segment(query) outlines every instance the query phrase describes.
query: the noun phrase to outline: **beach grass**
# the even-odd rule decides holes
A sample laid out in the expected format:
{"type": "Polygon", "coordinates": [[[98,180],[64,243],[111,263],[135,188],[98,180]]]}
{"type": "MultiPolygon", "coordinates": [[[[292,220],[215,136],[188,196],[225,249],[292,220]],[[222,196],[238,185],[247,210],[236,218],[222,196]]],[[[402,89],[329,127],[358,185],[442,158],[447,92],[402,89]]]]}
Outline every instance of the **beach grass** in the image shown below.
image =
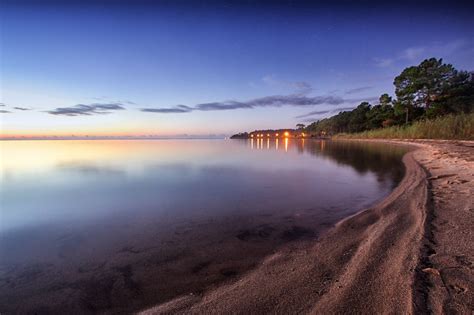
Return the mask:
{"type": "Polygon", "coordinates": [[[384,139],[429,139],[464,140],[474,140],[474,113],[468,114],[448,115],[432,119],[421,120],[405,126],[395,126],[356,133],[342,133],[336,135],[332,138],[384,139]]]}

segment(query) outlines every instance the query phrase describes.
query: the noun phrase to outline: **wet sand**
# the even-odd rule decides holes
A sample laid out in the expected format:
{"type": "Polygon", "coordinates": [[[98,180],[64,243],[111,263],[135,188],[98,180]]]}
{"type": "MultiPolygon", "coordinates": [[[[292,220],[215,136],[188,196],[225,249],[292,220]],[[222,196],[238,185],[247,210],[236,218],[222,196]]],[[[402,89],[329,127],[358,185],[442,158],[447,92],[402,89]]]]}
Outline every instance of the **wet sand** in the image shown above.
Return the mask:
{"type": "MultiPolygon", "coordinates": [[[[143,314],[167,313],[223,313],[240,314],[275,313],[316,313],[320,314],[365,313],[469,313],[474,309],[473,234],[474,142],[430,141],[409,142],[418,148],[406,154],[404,158],[406,174],[399,186],[383,201],[372,207],[340,222],[317,242],[306,246],[284,248],[268,257],[254,269],[238,279],[210,289],[204,292],[187,294],[144,311],[143,314]]],[[[407,144],[407,141],[391,141],[395,144],[407,144]]]]}

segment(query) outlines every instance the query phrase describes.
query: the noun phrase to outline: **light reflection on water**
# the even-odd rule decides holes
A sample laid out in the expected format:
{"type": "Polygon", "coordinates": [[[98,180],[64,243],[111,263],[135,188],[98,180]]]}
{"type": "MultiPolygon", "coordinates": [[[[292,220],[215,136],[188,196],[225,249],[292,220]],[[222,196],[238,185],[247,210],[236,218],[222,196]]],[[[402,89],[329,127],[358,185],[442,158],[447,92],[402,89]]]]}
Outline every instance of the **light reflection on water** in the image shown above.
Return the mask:
{"type": "MultiPolygon", "coordinates": [[[[403,175],[401,157],[407,149],[379,144],[321,141],[306,139],[259,139],[245,140],[73,141],[1,141],[0,250],[0,311],[32,310],[38,302],[25,297],[43,294],[49,298],[59,292],[58,283],[75,284],[79,298],[59,303],[81,312],[85,310],[128,309],[125,305],[100,300],[90,305],[81,304],[84,296],[103,294],[87,291],[88,285],[94,286],[98,273],[113,282],[121,275],[114,268],[130,268],[137,274],[135,278],[141,293],[133,298],[139,307],[156,301],[156,292],[162,282],[160,299],[165,300],[192,288],[187,279],[200,288],[235,272],[243,272],[261,258],[286,242],[314,238],[336,222],[388,194],[403,175]],[[32,269],[39,274],[22,284],[21,275],[32,269]],[[204,263],[207,274],[205,279],[197,271],[204,263]],[[11,308],[1,309],[7,299],[11,308]],[[76,283],[88,283],[83,288],[76,283]],[[150,265],[150,260],[161,262],[150,265]],[[221,272],[231,267],[232,272],[221,272]]],[[[60,311],[59,306],[46,305],[53,310],[60,311]]]]}

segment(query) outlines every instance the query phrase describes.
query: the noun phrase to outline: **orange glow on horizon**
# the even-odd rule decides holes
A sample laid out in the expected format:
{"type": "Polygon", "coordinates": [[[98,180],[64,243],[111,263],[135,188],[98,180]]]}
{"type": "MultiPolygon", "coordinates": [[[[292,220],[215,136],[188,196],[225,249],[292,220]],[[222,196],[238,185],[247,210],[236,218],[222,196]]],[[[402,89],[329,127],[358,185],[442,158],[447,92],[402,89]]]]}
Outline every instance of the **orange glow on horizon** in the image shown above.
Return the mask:
{"type": "Polygon", "coordinates": [[[25,132],[2,130],[0,132],[0,139],[20,139],[57,138],[83,138],[92,137],[90,138],[99,137],[118,137],[116,138],[125,137],[174,137],[189,134],[195,136],[205,136],[209,134],[204,132],[194,133],[164,131],[151,131],[147,132],[145,131],[127,130],[123,129],[119,131],[107,131],[85,132],[73,132],[65,131],[55,132],[33,131],[25,132]]]}
{"type": "Polygon", "coordinates": [[[100,126],[83,125],[73,121],[67,126],[63,125],[54,127],[39,127],[17,128],[9,127],[4,121],[0,120],[0,139],[9,139],[13,138],[24,139],[66,137],[79,137],[83,138],[92,137],[147,137],[151,136],[156,137],[172,137],[186,134],[193,135],[200,135],[205,136],[211,134],[219,134],[219,131],[211,130],[204,127],[198,129],[188,130],[179,130],[169,127],[143,126],[130,122],[107,124],[100,126]]]}

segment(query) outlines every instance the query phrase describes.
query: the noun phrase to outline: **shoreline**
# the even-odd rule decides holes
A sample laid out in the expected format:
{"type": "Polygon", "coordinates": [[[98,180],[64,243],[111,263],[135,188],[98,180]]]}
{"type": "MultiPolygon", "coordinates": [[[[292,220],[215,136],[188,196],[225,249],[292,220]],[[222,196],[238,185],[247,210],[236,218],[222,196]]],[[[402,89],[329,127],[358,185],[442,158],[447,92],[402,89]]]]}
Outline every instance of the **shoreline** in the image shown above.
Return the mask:
{"type": "MultiPolygon", "coordinates": [[[[466,160],[462,167],[468,170],[466,176],[472,176],[472,153],[474,149],[474,141],[443,141],[421,140],[410,141],[388,140],[354,140],[359,141],[373,141],[416,146],[415,150],[408,152],[403,159],[406,169],[404,178],[388,197],[375,205],[341,221],[317,242],[305,248],[295,250],[285,249],[268,257],[258,266],[235,282],[221,285],[199,295],[189,294],[145,310],[141,314],[174,313],[296,313],[393,313],[416,313],[456,311],[464,312],[472,307],[473,293],[472,257],[465,257],[474,251],[464,252],[466,248],[461,245],[458,249],[463,255],[450,253],[463,268],[464,273],[458,271],[449,278],[457,284],[447,284],[443,273],[454,270],[452,266],[445,267],[447,259],[437,260],[443,246],[449,249],[457,239],[452,237],[452,231],[440,229],[436,226],[440,210],[450,206],[455,212],[460,203],[467,207],[467,215],[472,211],[469,207],[473,183],[468,179],[460,179],[459,184],[467,184],[467,198],[456,198],[457,202],[448,204],[441,199],[436,199],[438,179],[446,177],[441,174],[455,164],[445,151],[445,160],[438,159],[440,150],[460,151],[452,148],[458,146],[465,150],[457,158],[466,160]],[[443,243],[439,243],[438,233],[449,233],[443,243]],[[453,297],[452,290],[458,295],[453,297]]],[[[465,227],[462,231],[472,238],[471,231],[465,227]]],[[[454,173],[450,178],[455,179],[461,173],[454,173]]],[[[453,188],[453,192],[459,195],[460,191],[453,188]]]]}

